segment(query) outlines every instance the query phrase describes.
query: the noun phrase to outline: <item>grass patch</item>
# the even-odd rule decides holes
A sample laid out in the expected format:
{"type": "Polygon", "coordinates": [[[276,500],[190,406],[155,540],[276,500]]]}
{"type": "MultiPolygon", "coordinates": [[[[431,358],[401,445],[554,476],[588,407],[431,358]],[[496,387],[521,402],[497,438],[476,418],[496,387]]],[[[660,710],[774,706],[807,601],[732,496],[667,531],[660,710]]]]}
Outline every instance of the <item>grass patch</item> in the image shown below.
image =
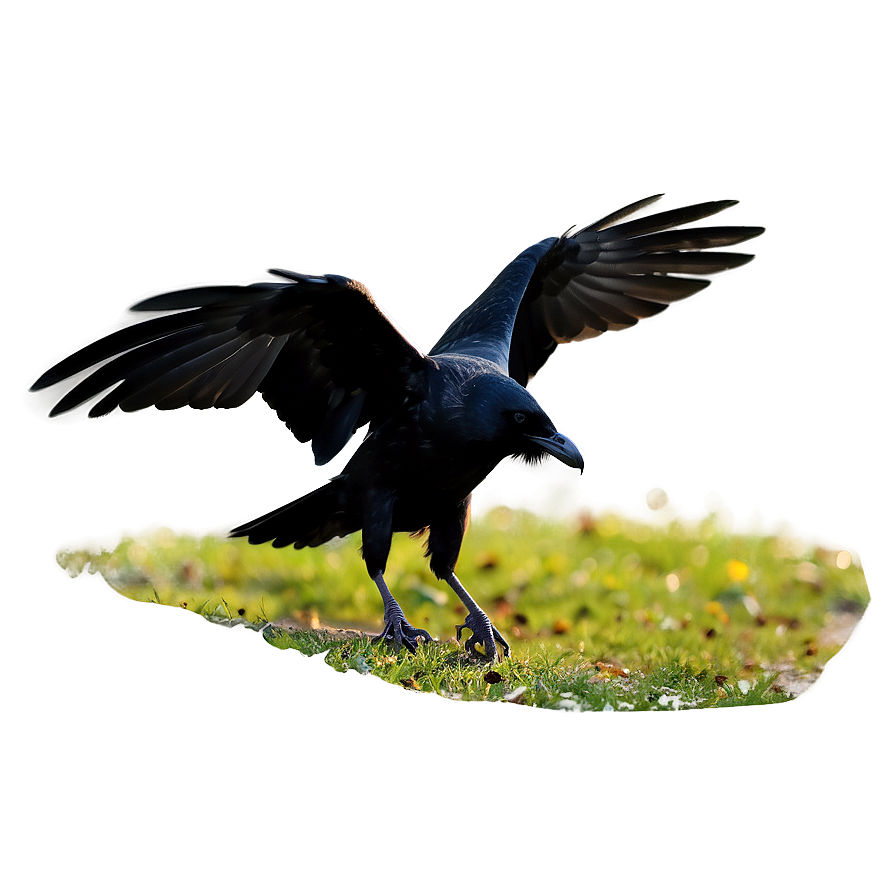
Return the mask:
{"type": "Polygon", "coordinates": [[[65,551],[57,559],[70,573],[99,572],[118,591],[133,599],[179,606],[219,623],[247,625],[260,630],[272,645],[312,653],[327,652],[327,662],[337,670],[372,674],[405,687],[458,699],[503,700],[563,710],[675,709],[780,702],[792,697],[775,679],[782,668],[791,676],[815,676],[841,645],[824,636],[827,626],[841,614],[861,615],[870,598],[857,558],[778,536],[749,536],[726,533],[711,517],[694,526],[673,522],[660,529],[608,515],[557,522],[500,507],[475,523],[467,537],[458,573],[511,645],[514,654],[489,667],[464,653],[452,637],[466,613],[452,593],[431,577],[419,542],[396,535],[387,580],[411,623],[427,629],[441,641],[398,654],[358,633],[327,632],[327,627],[377,632],[382,626],[382,605],[358,555],[356,536],[315,550],[280,550],[217,537],[188,538],[164,530],[142,539],[127,538],[112,552],[65,551]]]}

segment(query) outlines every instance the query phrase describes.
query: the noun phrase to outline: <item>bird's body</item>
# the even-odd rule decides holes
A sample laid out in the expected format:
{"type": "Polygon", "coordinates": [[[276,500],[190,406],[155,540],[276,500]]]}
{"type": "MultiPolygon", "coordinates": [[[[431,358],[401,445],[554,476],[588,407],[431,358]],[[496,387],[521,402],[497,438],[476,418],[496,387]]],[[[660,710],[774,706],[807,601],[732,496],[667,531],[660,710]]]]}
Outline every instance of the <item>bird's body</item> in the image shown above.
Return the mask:
{"type": "Polygon", "coordinates": [[[336,456],[357,429],[369,423],[368,433],[340,474],[313,492],[232,531],[252,542],[304,548],[361,530],[364,559],[384,601],[385,628],[380,637],[413,649],[428,633],[410,626],[385,584],[384,575],[393,533],[427,531],[427,551],[434,574],[448,582],[468,609],[469,649],[480,643],[491,660],[507,644],[453,573],[469,518],[470,494],[505,456],[537,461],[549,455],[581,470],[585,466],[576,446],[558,431],[524,386],[559,344],[627,327],[706,286],[708,282],[668,274],[714,272],[741,265],[753,256],[700,250],[731,245],[762,233],[762,228],[724,227],[668,229],[718,212],[733,202],[705,203],[621,224],[621,219],[658,196],[621,210],[569,237],[549,238],[528,248],[504,269],[483,294],[455,320],[428,354],[420,353],[381,315],[364,286],[341,276],[312,277],[275,269],[287,282],[180,290],[140,302],[133,310],[177,312],[121,330],[70,356],[40,377],[32,388],[40,389],[105,361],[60,400],[50,414],[62,413],[114,387],[89,411],[92,417],[120,408],[235,407],[259,391],[300,441],[311,441],[316,461],[324,464],[336,456]]]}

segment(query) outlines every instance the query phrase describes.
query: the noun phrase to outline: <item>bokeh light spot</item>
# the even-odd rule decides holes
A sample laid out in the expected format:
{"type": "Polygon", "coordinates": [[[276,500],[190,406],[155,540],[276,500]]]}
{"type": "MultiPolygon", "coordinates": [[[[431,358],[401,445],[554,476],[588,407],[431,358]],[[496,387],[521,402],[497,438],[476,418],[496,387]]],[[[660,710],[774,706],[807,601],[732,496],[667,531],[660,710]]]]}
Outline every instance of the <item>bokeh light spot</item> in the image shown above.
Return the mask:
{"type": "Polygon", "coordinates": [[[152,540],[161,548],[173,548],[177,543],[177,533],[169,526],[157,526],[152,531],[152,540]]]}
{"type": "Polygon", "coordinates": [[[492,509],[488,515],[489,522],[501,531],[505,531],[511,527],[515,522],[516,514],[511,508],[504,506],[500,506],[492,509]]]}
{"type": "Polygon", "coordinates": [[[129,545],[126,552],[127,558],[133,565],[138,566],[146,562],[149,556],[149,552],[147,548],[144,544],[135,541],[129,545]]]}
{"type": "Polygon", "coordinates": [[[710,556],[708,547],[704,544],[696,545],[691,552],[691,561],[695,567],[701,568],[705,566],[708,561],[710,556]]]}
{"type": "Polygon", "coordinates": [[[654,511],[658,511],[664,508],[668,503],[668,495],[664,489],[657,487],[650,490],[646,496],[646,502],[649,509],[654,511]]]}

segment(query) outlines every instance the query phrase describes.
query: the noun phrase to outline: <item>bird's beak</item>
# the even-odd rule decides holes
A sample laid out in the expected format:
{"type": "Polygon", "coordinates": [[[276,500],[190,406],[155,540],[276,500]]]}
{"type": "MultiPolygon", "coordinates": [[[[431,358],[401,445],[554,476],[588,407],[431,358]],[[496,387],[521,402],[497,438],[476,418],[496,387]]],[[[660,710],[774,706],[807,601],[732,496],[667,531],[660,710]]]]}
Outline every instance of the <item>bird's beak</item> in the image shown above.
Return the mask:
{"type": "Polygon", "coordinates": [[[528,439],[536,444],[548,453],[570,467],[578,468],[580,472],[584,472],[584,459],[575,444],[568,438],[556,432],[554,435],[549,437],[527,436],[528,439]]]}

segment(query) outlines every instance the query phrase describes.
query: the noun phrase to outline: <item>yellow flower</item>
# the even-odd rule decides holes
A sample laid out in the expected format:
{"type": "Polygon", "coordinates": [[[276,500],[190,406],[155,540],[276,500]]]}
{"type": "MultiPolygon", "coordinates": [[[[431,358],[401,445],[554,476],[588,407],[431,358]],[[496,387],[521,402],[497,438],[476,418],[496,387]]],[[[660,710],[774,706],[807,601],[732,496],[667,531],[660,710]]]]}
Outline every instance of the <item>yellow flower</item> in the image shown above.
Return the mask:
{"type": "Polygon", "coordinates": [[[730,617],[719,602],[714,600],[706,603],[704,607],[705,611],[716,617],[721,623],[726,624],[730,621],[730,617]]]}
{"type": "Polygon", "coordinates": [[[728,576],[731,581],[737,583],[745,581],[749,575],[749,567],[742,560],[732,559],[726,563],[726,571],[728,576]]]}

